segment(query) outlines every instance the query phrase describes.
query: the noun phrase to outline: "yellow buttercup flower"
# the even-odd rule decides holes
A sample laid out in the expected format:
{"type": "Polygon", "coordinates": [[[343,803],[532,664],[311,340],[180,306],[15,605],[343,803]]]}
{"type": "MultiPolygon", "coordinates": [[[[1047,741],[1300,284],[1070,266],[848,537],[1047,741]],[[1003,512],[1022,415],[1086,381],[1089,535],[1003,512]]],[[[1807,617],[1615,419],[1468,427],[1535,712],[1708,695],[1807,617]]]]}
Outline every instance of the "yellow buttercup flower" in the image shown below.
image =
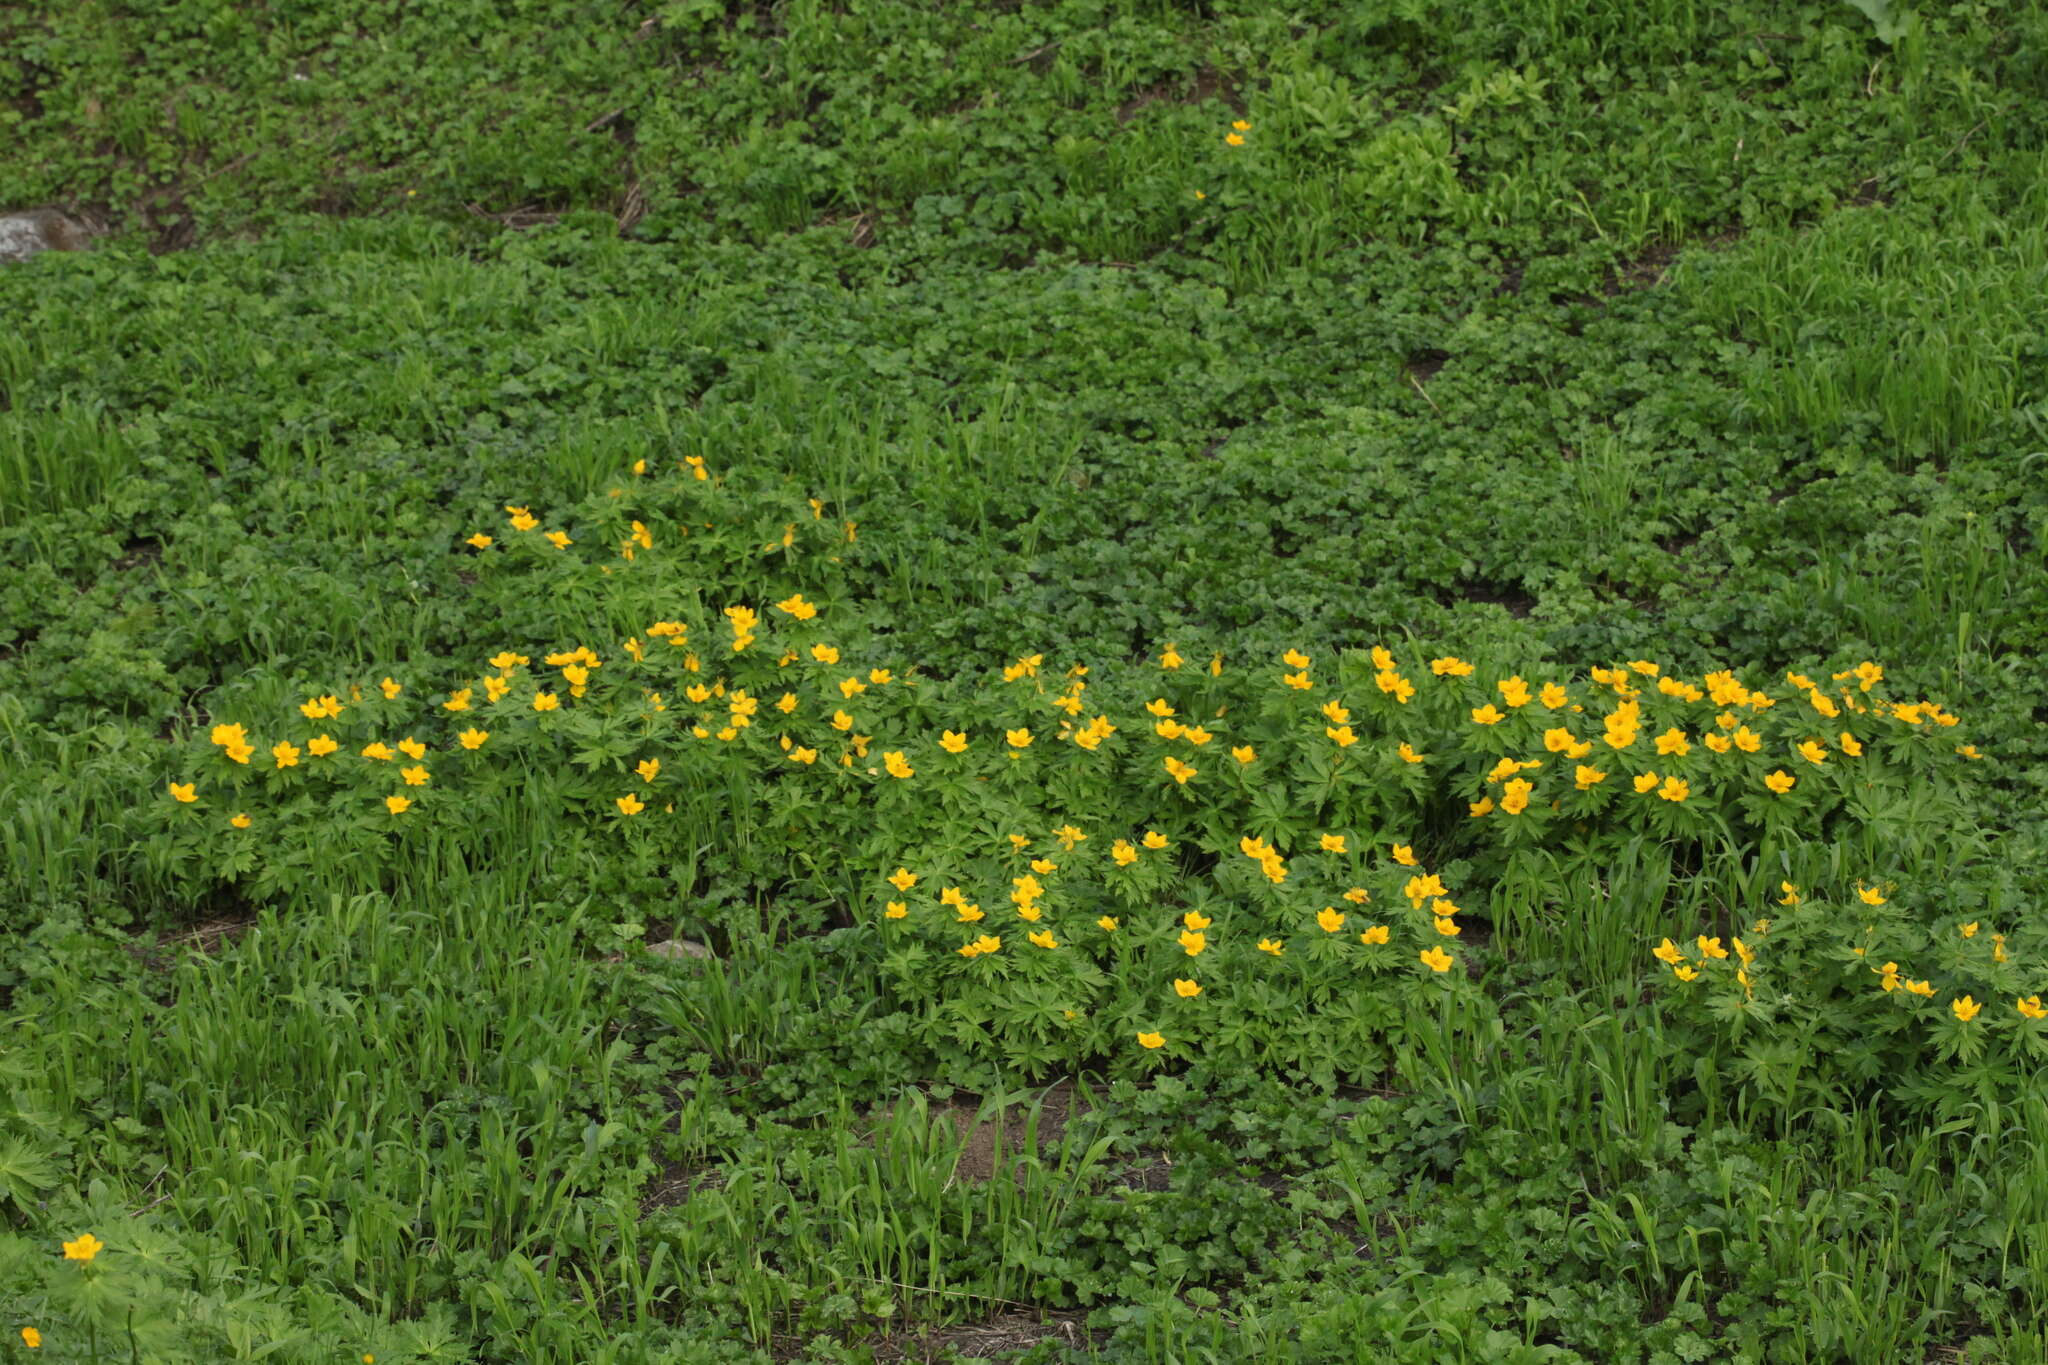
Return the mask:
{"type": "Polygon", "coordinates": [[[1116,932],[1119,926],[1119,921],[1114,917],[1105,915],[1097,919],[1096,924],[1106,932],[1116,932]]]}
{"type": "Polygon", "coordinates": [[[883,755],[885,768],[891,776],[900,779],[906,779],[914,776],[915,771],[902,751],[885,751],[883,755]]]}
{"type": "Polygon", "coordinates": [[[196,801],[196,784],[169,782],[168,787],[169,793],[177,802],[190,804],[196,801]]]}
{"type": "Polygon", "coordinates": [[[1396,863],[1403,866],[1414,867],[1419,865],[1411,845],[1401,844],[1393,844],[1391,850],[1391,856],[1396,863]]]}
{"type": "Polygon", "coordinates": [[[1677,965],[1682,959],[1681,949],[1667,936],[1653,952],[1653,956],[1669,965],[1677,965]]]}
{"type": "Polygon", "coordinates": [[[1022,750],[1029,747],[1032,742],[1033,737],[1028,728],[1022,727],[1005,731],[1006,742],[1013,750],[1022,750]]]}
{"type": "Polygon", "coordinates": [[[1981,1006],[1969,994],[1952,1001],[1951,1008],[1955,1016],[1960,1022],[1967,1023],[1973,1020],[1981,1010],[1981,1006]]]}
{"type": "Polygon", "coordinates": [[[2044,1007],[2038,994],[2016,1000],[2016,1008],[2023,1017],[2037,1020],[2048,1016],[2048,1007],[2044,1007]]]}
{"type": "Polygon", "coordinates": [[[1139,1031],[1136,1036],[1138,1042],[1143,1047],[1154,1050],[1163,1047],[1165,1040],[1162,1034],[1155,1032],[1149,1032],[1139,1031]]]}
{"type": "Polygon", "coordinates": [[[1192,778],[1197,775],[1197,769],[1193,766],[1185,763],[1172,756],[1164,758],[1164,768],[1177,783],[1184,786],[1192,778]]]}
{"type": "Polygon", "coordinates": [[[1633,785],[1636,792],[1640,794],[1646,794],[1656,789],[1661,779],[1657,772],[1652,771],[1636,776],[1633,780],[1633,785]]]}
{"type": "Polygon", "coordinates": [[[1683,802],[1690,796],[1689,785],[1675,776],[1668,776],[1657,794],[1660,798],[1674,802],[1683,802]]]}
{"type": "Polygon", "coordinates": [[[412,803],[409,798],[398,795],[391,795],[384,798],[384,803],[390,813],[395,815],[403,813],[410,809],[412,803]]]}
{"type": "Polygon", "coordinates": [[[1388,943],[1390,939],[1390,931],[1389,926],[1383,924],[1369,927],[1360,934],[1361,943],[1369,945],[1383,945],[1388,943]]]}
{"type": "Polygon", "coordinates": [[[1526,780],[1517,778],[1507,782],[1503,790],[1500,807],[1505,814],[1518,815],[1528,808],[1530,794],[1533,789],[1533,784],[1526,780]]]}
{"type": "Polygon", "coordinates": [[[287,742],[281,741],[271,749],[278,770],[298,765],[300,755],[299,748],[287,742]]]}
{"type": "Polygon", "coordinates": [[[230,818],[230,825],[237,829],[245,829],[250,828],[253,822],[250,816],[245,813],[238,813],[230,818]]]}
{"type": "Polygon", "coordinates": [[[1886,903],[1886,898],[1877,888],[1865,887],[1859,884],[1857,891],[1859,899],[1865,904],[1871,906],[1878,906],[1886,903]]]}
{"type": "Polygon", "coordinates": [[[1048,930],[1033,931],[1027,935],[1029,941],[1035,945],[1044,949],[1052,949],[1058,946],[1055,936],[1048,930]]]}
{"type": "Polygon", "coordinates": [[[1828,755],[1825,746],[1816,740],[1808,739],[1797,746],[1798,752],[1810,762],[1817,765],[1823,763],[1828,755]]]}
{"type": "Polygon", "coordinates": [[[630,816],[642,812],[645,808],[644,803],[632,794],[630,793],[616,798],[616,804],[622,814],[630,816]]]}
{"type": "Polygon", "coordinates": [[[1347,852],[1345,836],[1338,834],[1323,834],[1319,841],[1320,847],[1323,851],[1341,854],[1347,852]]]}
{"type": "Polygon", "coordinates": [[[1196,956],[1206,949],[1207,943],[1206,936],[1199,932],[1184,929],[1178,936],[1178,942],[1188,957],[1196,956]]]}
{"type": "Polygon", "coordinates": [[[1139,855],[1137,849],[1127,840],[1118,839],[1112,846],[1111,855],[1114,862],[1119,866],[1127,866],[1136,861],[1139,855]]]}
{"type": "Polygon", "coordinates": [[[1470,711],[1471,720],[1476,724],[1491,726],[1499,723],[1505,719],[1505,714],[1492,704],[1488,704],[1470,711]]]}
{"type": "Polygon", "coordinates": [[[791,616],[798,621],[808,621],[817,615],[816,606],[807,602],[799,593],[774,604],[775,608],[791,616]]]}
{"type": "Polygon", "coordinates": [[[1347,916],[1331,907],[1326,907],[1316,915],[1316,922],[1325,932],[1334,933],[1341,931],[1347,916]]]}
{"type": "Polygon", "coordinates": [[[900,891],[907,891],[917,884],[919,879],[918,875],[910,872],[907,868],[900,866],[887,880],[900,891]]]}
{"type": "Polygon", "coordinates": [[[26,1326],[21,1329],[21,1335],[24,1345],[27,1349],[36,1349],[40,1348],[42,1340],[40,1332],[34,1326],[26,1326]]]}
{"type": "Polygon", "coordinates": [[[1366,889],[1361,887],[1353,887],[1348,889],[1342,894],[1342,898],[1355,905],[1362,905],[1370,902],[1370,896],[1366,889]]]}
{"type": "Polygon", "coordinates": [[[1231,749],[1232,757],[1242,765],[1248,765],[1257,759],[1256,751],[1252,746],[1246,745],[1244,746],[1236,746],[1231,749]]]}
{"type": "Polygon", "coordinates": [[[1438,945],[1419,953],[1419,960],[1433,971],[1439,973],[1449,972],[1454,961],[1453,956],[1438,945]]]}
{"type": "Polygon", "coordinates": [[[1276,956],[1283,956],[1283,945],[1282,941],[1266,938],[1262,938],[1256,945],[1257,950],[1276,956]]]}
{"type": "Polygon", "coordinates": [[[71,1241],[62,1243],[61,1248],[65,1259],[88,1263],[92,1261],[105,1245],[89,1232],[71,1241]]]}
{"type": "Polygon", "coordinates": [[[1156,831],[1148,830],[1141,841],[1146,848],[1157,850],[1167,848],[1169,843],[1167,837],[1156,831]]]}
{"type": "Polygon", "coordinates": [[[1696,969],[1688,965],[1678,965],[1673,968],[1674,977],[1682,981],[1689,982],[1697,979],[1699,974],[1696,969]]]}
{"type": "Polygon", "coordinates": [[[1594,786],[1605,780],[1608,774],[1604,771],[1582,764],[1575,767],[1575,784],[1578,790],[1589,790],[1594,786]]]}
{"type": "Polygon", "coordinates": [[[1766,786],[1773,792],[1781,795],[1789,791],[1796,784],[1796,779],[1780,769],[1766,776],[1764,780],[1766,786]]]}
{"type": "Polygon", "coordinates": [[[885,907],[885,917],[891,919],[898,919],[905,918],[908,913],[907,903],[902,901],[888,901],[885,907]]]}
{"type": "Polygon", "coordinates": [[[1198,996],[1202,989],[1198,983],[1190,979],[1175,979],[1172,984],[1177,995],[1182,998],[1192,998],[1198,996]]]}
{"type": "Polygon", "coordinates": [[[1424,762],[1427,756],[1418,752],[1408,743],[1404,741],[1398,747],[1398,755],[1405,763],[1418,764],[1424,762]]]}
{"type": "Polygon", "coordinates": [[[940,747],[946,752],[956,754],[963,752],[968,748],[968,739],[964,732],[947,730],[942,732],[940,739],[940,747]]]}
{"type": "Polygon", "coordinates": [[[1656,752],[1661,756],[1677,755],[1682,756],[1688,753],[1691,746],[1683,731],[1675,727],[1659,735],[1655,742],[1656,752]]]}
{"type": "Polygon", "coordinates": [[[407,786],[419,786],[426,785],[430,779],[429,770],[419,764],[400,769],[400,774],[407,786]]]}
{"type": "Polygon", "coordinates": [[[1330,739],[1340,748],[1348,748],[1356,743],[1356,736],[1351,727],[1347,725],[1338,727],[1326,727],[1326,736],[1330,739]]]}
{"type": "Polygon", "coordinates": [[[560,706],[560,699],[556,694],[545,691],[536,692],[532,705],[535,712],[545,712],[558,710],[560,706]]]}
{"type": "Polygon", "coordinates": [[[1173,644],[1169,643],[1163,649],[1159,662],[1161,669],[1176,670],[1181,667],[1184,661],[1173,644]]]}

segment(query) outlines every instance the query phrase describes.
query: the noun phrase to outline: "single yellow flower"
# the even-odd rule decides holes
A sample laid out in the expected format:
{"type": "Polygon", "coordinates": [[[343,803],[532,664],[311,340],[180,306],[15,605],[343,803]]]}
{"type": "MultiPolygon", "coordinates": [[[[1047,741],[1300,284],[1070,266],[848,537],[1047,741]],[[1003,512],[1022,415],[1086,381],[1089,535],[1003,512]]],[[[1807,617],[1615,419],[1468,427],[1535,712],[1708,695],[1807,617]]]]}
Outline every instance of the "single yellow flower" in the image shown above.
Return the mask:
{"type": "Polygon", "coordinates": [[[1473,709],[1470,713],[1472,721],[1476,724],[1491,726],[1500,723],[1506,716],[1492,702],[1481,707],[1473,709]]]}
{"type": "Polygon", "coordinates": [[[1801,899],[1794,884],[1787,881],[1781,881],[1781,890],[1782,894],[1777,903],[1788,906],[1795,906],[1801,903],[1801,899]]]}
{"type": "Polygon", "coordinates": [[[533,700],[533,709],[537,712],[545,712],[558,710],[560,706],[560,699],[556,694],[545,691],[538,691],[533,700]]]}
{"type": "Polygon", "coordinates": [[[379,686],[383,695],[387,700],[396,698],[403,691],[402,686],[391,677],[387,676],[380,681],[379,686]]]}
{"type": "Polygon", "coordinates": [[[1326,727],[1326,736],[1330,739],[1340,748],[1349,748],[1357,742],[1355,733],[1349,725],[1337,727],[1326,727]]]}
{"type": "Polygon", "coordinates": [[[1126,840],[1119,839],[1112,846],[1111,855],[1114,862],[1119,866],[1127,866],[1136,861],[1139,855],[1137,849],[1126,840]]]}
{"type": "Polygon", "coordinates": [[[2023,1017],[2037,1020],[2048,1016],[2048,1007],[2044,1007],[2038,994],[2016,1000],[2016,1008],[2023,1017]]]}
{"type": "Polygon", "coordinates": [[[1141,841],[1146,848],[1157,850],[1168,848],[1169,841],[1166,836],[1156,831],[1148,830],[1141,841]]]}
{"type": "Polygon", "coordinates": [[[410,809],[412,803],[409,798],[398,795],[392,795],[384,798],[384,803],[390,813],[395,815],[403,813],[410,809]]]}
{"type": "Polygon", "coordinates": [[[963,752],[968,748],[968,739],[964,732],[947,730],[942,732],[940,740],[940,747],[946,752],[956,754],[963,752]]]}
{"type": "Polygon", "coordinates": [[[1594,786],[1605,780],[1608,774],[1604,771],[1582,764],[1575,767],[1575,783],[1578,790],[1589,790],[1594,786]]]}
{"type": "Polygon", "coordinates": [[[1282,941],[1266,938],[1262,938],[1256,945],[1257,950],[1276,956],[1281,956],[1283,952],[1283,945],[1282,941]]]}
{"type": "Polygon", "coordinates": [[[1008,744],[1013,750],[1021,750],[1027,748],[1032,742],[1033,737],[1028,728],[1021,727],[1005,731],[1005,737],[1008,744]]]}
{"type": "Polygon", "coordinates": [[[245,829],[250,828],[253,822],[250,816],[245,813],[238,813],[230,818],[230,825],[237,829],[245,829]]]}
{"type": "Polygon", "coordinates": [[[61,1244],[65,1259],[90,1263],[105,1245],[89,1232],[72,1241],[61,1244]]]}
{"type": "Polygon", "coordinates": [[[1480,818],[1491,812],[1494,808],[1495,803],[1492,797],[1488,796],[1477,802],[1468,803],[1468,813],[1471,818],[1480,818]]]}
{"type": "Polygon", "coordinates": [[[1053,831],[1054,835],[1060,842],[1064,850],[1071,851],[1077,844],[1086,840],[1088,836],[1077,827],[1071,824],[1066,824],[1053,831]]]}
{"type": "Polygon", "coordinates": [[[900,779],[906,779],[914,776],[915,770],[902,751],[885,751],[883,756],[885,768],[891,776],[900,779]]]}
{"type": "Polygon", "coordinates": [[[1796,779],[1781,769],[1773,772],[1765,777],[1765,785],[1774,793],[1782,795],[1790,790],[1796,783],[1796,779]]]}
{"type": "Polygon", "coordinates": [[[1674,976],[1681,981],[1689,982],[1697,979],[1699,974],[1697,970],[1689,965],[1678,965],[1673,968],[1674,976]]]}
{"type": "Polygon", "coordinates": [[[1323,851],[1341,854],[1347,852],[1345,836],[1341,834],[1323,834],[1319,839],[1320,846],[1323,851]]]}
{"type": "Polygon", "coordinates": [[[1418,764],[1425,761],[1426,756],[1418,752],[1408,743],[1404,741],[1398,746],[1398,755],[1405,763],[1418,764]]]}
{"type": "Polygon", "coordinates": [[[411,786],[419,786],[426,785],[430,779],[429,770],[419,764],[400,769],[400,774],[406,785],[411,786]]]}
{"type": "Polygon", "coordinates": [[[908,908],[906,903],[902,901],[888,901],[885,907],[885,917],[891,919],[900,919],[906,917],[908,913],[908,908]]]}
{"type": "Polygon", "coordinates": [[[299,748],[287,742],[281,741],[271,749],[278,770],[298,765],[300,754],[299,748]]]}
{"type": "Polygon", "coordinates": [[[26,1348],[31,1349],[39,1349],[42,1340],[40,1332],[31,1326],[21,1328],[21,1336],[26,1348]]]}
{"type": "Polygon", "coordinates": [[[1800,743],[1797,747],[1798,752],[1810,762],[1817,765],[1823,763],[1828,755],[1824,745],[1816,740],[1810,739],[1800,743]]]}
{"type": "Polygon", "coordinates": [[[1139,1031],[1136,1036],[1138,1043],[1145,1048],[1155,1050],[1163,1047],[1165,1040],[1162,1034],[1155,1032],[1149,1032],[1139,1031]]]}
{"type": "Polygon", "coordinates": [[[799,593],[774,604],[776,609],[790,615],[795,619],[801,621],[809,620],[816,616],[817,610],[815,606],[809,603],[799,593]]]}
{"type": "Polygon", "coordinates": [[[1383,945],[1389,942],[1390,936],[1389,926],[1383,924],[1369,927],[1360,934],[1360,943],[1370,945],[1383,945]]]}
{"type": "Polygon", "coordinates": [[[1196,956],[1206,949],[1207,941],[1205,934],[1189,930],[1182,930],[1177,939],[1187,956],[1196,956]]]}
{"type": "Polygon", "coordinates": [[[1703,958],[1724,959],[1728,956],[1727,950],[1723,947],[1719,938],[1701,935],[1696,938],[1696,947],[1703,958]]]}
{"type": "Polygon", "coordinates": [[[1653,956],[1669,965],[1676,966],[1682,959],[1681,949],[1667,936],[1653,952],[1653,956]]]}
{"type": "Polygon", "coordinates": [[[171,781],[168,785],[169,793],[177,802],[190,804],[196,801],[196,784],[192,783],[181,784],[171,781]]]}
{"type": "Polygon", "coordinates": [[[1048,930],[1038,930],[1027,935],[1029,941],[1036,946],[1046,949],[1052,949],[1058,946],[1055,936],[1048,930]]]}
{"type": "Polygon", "coordinates": [[[1673,802],[1683,802],[1690,796],[1690,789],[1687,783],[1675,776],[1668,776],[1658,792],[1660,798],[1673,802]]]}
{"type": "Polygon", "coordinates": [[[1959,926],[1960,935],[1967,939],[1975,936],[1980,927],[1978,922],[1972,921],[1959,926]]]}
{"type": "Polygon", "coordinates": [[[1660,777],[1656,772],[1652,771],[1636,776],[1633,780],[1634,790],[1640,794],[1646,794],[1656,789],[1661,781],[1660,777]]]}
{"type": "Polygon", "coordinates": [[[490,732],[473,727],[460,733],[457,737],[459,742],[465,750],[473,751],[479,748],[489,737],[490,732]]]}
{"type": "Polygon", "coordinates": [[[1347,916],[1331,907],[1326,906],[1316,917],[1316,922],[1325,932],[1334,933],[1341,931],[1347,916]]]}
{"type": "Polygon", "coordinates": [[[1242,765],[1248,765],[1257,759],[1256,751],[1252,746],[1246,745],[1244,746],[1235,746],[1231,749],[1232,757],[1242,765]]]}
{"type": "Polygon", "coordinates": [[[1095,923],[1106,932],[1116,932],[1119,926],[1119,921],[1114,917],[1105,915],[1099,918],[1095,923]]]}
{"type": "Polygon", "coordinates": [[[1190,979],[1174,979],[1173,986],[1176,993],[1180,998],[1192,998],[1199,995],[1202,989],[1198,983],[1190,979]]]}
{"type": "Polygon", "coordinates": [[[379,761],[391,761],[395,756],[394,751],[380,741],[373,741],[361,751],[363,757],[379,761]]]}
{"type": "Polygon", "coordinates": [[[1517,778],[1509,781],[1504,787],[1500,805],[1501,810],[1507,815],[1518,815],[1528,808],[1530,794],[1534,785],[1526,780],[1517,778]]]}
{"type": "Polygon", "coordinates": [[[1433,971],[1440,973],[1448,972],[1454,961],[1452,955],[1439,946],[1419,952],[1419,960],[1433,971]]]}
{"type": "Polygon", "coordinates": [[[1366,889],[1361,887],[1353,887],[1342,893],[1342,898],[1355,905],[1362,905],[1370,902],[1370,896],[1366,889]]]}
{"type": "Polygon", "coordinates": [[[1185,763],[1172,756],[1167,756],[1164,760],[1165,769],[1177,783],[1184,786],[1193,777],[1197,775],[1197,769],[1193,766],[1185,763]]]}
{"type": "Polygon", "coordinates": [[[1887,903],[1887,898],[1876,888],[1858,885],[1857,892],[1860,900],[1865,904],[1871,906],[1878,906],[1887,903]]]}

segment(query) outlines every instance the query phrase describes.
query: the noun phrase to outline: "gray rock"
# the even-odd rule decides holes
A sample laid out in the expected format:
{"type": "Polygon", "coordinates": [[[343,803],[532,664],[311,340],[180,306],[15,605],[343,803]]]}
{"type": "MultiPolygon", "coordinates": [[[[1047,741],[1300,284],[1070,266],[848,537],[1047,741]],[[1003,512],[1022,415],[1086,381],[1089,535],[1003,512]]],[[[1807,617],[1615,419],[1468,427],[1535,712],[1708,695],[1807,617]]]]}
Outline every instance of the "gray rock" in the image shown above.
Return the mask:
{"type": "Polygon", "coordinates": [[[15,211],[0,211],[0,264],[19,262],[46,250],[73,251],[87,249],[93,235],[84,225],[61,211],[48,207],[15,211]]]}
{"type": "Polygon", "coordinates": [[[671,959],[688,958],[706,959],[715,956],[707,946],[687,939],[672,939],[648,945],[649,954],[671,959]]]}

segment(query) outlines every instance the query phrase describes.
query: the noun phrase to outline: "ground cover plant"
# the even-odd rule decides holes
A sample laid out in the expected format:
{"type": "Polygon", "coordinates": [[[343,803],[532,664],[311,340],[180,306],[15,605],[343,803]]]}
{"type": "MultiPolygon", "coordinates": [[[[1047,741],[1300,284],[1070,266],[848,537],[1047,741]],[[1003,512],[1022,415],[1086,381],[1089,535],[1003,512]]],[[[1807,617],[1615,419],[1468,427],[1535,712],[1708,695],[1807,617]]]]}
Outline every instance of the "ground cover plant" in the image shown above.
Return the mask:
{"type": "Polygon", "coordinates": [[[2030,7],[1087,3],[246,4],[169,0],[0,16],[0,204],[59,202],[107,231],[97,248],[0,269],[0,978],[0,1352],[22,1361],[1997,1361],[2048,1359],[2044,636],[2048,442],[2043,416],[2048,21],[2030,7]]]}

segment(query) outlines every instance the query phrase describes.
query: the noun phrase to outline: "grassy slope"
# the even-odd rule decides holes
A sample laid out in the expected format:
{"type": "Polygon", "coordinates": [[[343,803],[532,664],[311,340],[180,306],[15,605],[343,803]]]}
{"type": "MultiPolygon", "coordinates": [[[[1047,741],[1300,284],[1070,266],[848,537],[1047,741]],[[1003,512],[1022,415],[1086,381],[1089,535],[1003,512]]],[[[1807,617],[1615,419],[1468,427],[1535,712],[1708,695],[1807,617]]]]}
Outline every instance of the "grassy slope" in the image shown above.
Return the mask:
{"type": "Polygon", "coordinates": [[[1924,18],[1886,47],[1854,9],[1396,8],[1053,7],[173,4],[0,19],[0,202],[68,201],[115,225],[111,247],[0,274],[0,483],[7,885],[27,937],[0,977],[47,1018],[18,1055],[62,1059],[67,1175],[134,1209],[160,1166],[178,1181],[151,1218],[227,1259],[195,1292],[292,1286],[269,1331],[307,1360],[352,1337],[400,1358],[695,1358],[705,1340],[836,1340],[981,1315],[984,1298],[1091,1307],[1113,1358],[1268,1357],[1289,1341],[1403,1359],[1646,1358],[1894,1359],[1977,1335],[2023,1361],[2042,1267],[2015,1205],[1972,1192],[2041,1160],[2048,1116],[2023,1113],[2002,1160],[1990,1127],[1947,1138],[1856,1112],[1824,1119],[1699,1109],[1686,1064],[1588,999],[1531,989],[1500,1048],[1443,1085],[1344,1106],[1233,1077],[1124,1093],[1017,1186],[949,1187],[950,1128],[906,1123],[847,1155],[860,1105],[916,1076],[831,1040],[866,1002],[802,944],[695,985],[594,966],[612,911],[506,868],[433,896],[334,901],[312,884],[244,946],[162,978],[107,953],[82,921],[178,923],[112,833],[140,754],[159,730],[284,683],[476,656],[551,623],[549,605],[478,599],[450,547],[509,502],[562,505],[602,489],[648,440],[790,475],[861,523],[845,572],[882,627],[941,669],[1029,648],[1111,661],[1173,636],[1248,654],[1404,632],[1458,651],[1506,640],[1536,657],[1800,666],[1871,654],[2000,736],[1983,806],[2033,895],[2047,754],[2027,661],[2044,647],[2041,286],[2042,24],[2023,12],[1924,18]],[[1163,1190],[1133,1195],[1091,1173],[1093,1138],[1174,1161],[1163,1190]],[[636,1198],[665,1162],[708,1170],[700,1195],[642,1222],[636,1198]],[[564,221],[525,236],[479,215],[564,221]],[[1255,125],[1241,153],[1219,143],[1235,115],[1255,125]],[[1372,1257],[1326,1280],[1328,1254],[1372,1257]]]}

